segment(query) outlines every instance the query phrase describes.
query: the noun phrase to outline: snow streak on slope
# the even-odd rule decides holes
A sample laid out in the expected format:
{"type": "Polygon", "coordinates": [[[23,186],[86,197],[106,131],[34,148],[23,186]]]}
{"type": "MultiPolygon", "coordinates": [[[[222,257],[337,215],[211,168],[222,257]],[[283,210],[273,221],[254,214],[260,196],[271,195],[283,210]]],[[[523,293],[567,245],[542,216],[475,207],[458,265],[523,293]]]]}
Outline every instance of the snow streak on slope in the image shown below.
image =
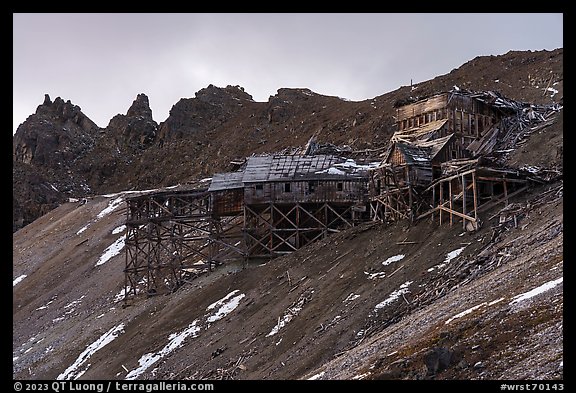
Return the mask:
{"type": "Polygon", "coordinates": [[[461,252],[467,247],[465,246],[458,249],[452,251],[448,253],[443,263],[439,264],[428,269],[427,271],[430,272],[434,270],[443,268],[445,266],[453,259],[459,256],[461,252]]]}
{"type": "Polygon", "coordinates": [[[125,245],[125,238],[126,237],[122,236],[109,246],[100,257],[95,266],[99,266],[105,263],[112,258],[119,254],[125,245]]]}
{"type": "Polygon", "coordinates": [[[84,364],[94,353],[101,349],[115,339],[119,335],[124,332],[124,325],[122,322],[121,324],[112,328],[91,344],[79,355],[75,362],[62,373],[58,375],[57,380],[65,380],[76,379],[82,375],[88,368],[90,364],[83,370],[78,371],[78,368],[84,364]]]}
{"type": "Polygon", "coordinates": [[[193,339],[198,336],[198,332],[202,329],[197,325],[199,320],[194,320],[191,324],[181,332],[172,334],[168,337],[169,341],[159,352],[145,354],[138,360],[139,367],[129,372],[125,379],[128,380],[133,380],[137,378],[152,365],[162,358],[182,345],[185,339],[191,335],[193,339]]]}
{"type": "MultiPolygon", "coordinates": [[[[137,378],[151,366],[159,360],[183,345],[185,340],[190,336],[193,338],[197,337],[202,328],[199,319],[194,319],[185,329],[180,332],[171,334],[168,338],[168,343],[158,352],[144,354],[138,361],[139,366],[127,374],[125,380],[133,380],[137,378]]],[[[219,320],[234,310],[238,305],[241,299],[245,297],[245,293],[237,296],[231,297],[240,291],[234,290],[223,298],[209,305],[206,310],[209,311],[219,307],[216,313],[206,316],[206,322],[211,323],[219,320]]]]}
{"type": "Polygon", "coordinates": [[[234,290],[222,299],[208,306],[207,311],[219,307],[218,311],[215,314],[208,317],[207,322],[212,323],[221,319],[227,315],[235,309],[238,305],[240,301],[246,294],[241,294],[232,298],[231,297],[240,290],[234,290]]]}
{"type": "Polygon", "coordinates": [[[538,295],[551,289],[563,282],[563,277],[559,277],[561,278],[546,283],[525,293],[515,296],[510,304],[518,303],[522,301],[538,295]]]}
{"type": "Polygon", "coordinates": [[[288,323],[296,316],[297,316],[302,309],[306,300],[303,296],[293,307],[287,309],[284,314],[282,318],[279,318],[278,322],[273,328],[266,336],[267,337],[272,336],[278,333],[280,329],[281,329],[288,323]]]}
{"type": "Polygon", "coordinates": [[[17,285],[19,283],[25,278],[28,276],[26,275],[22,275],[13,280],[13,287],[17,285]]]}
{"type": "Polygon", "coordinates": [[[383,301],[375,306],[375,310],[386,307],[388,305],[396,301],[401,296],[409,292],[408,287],[412,282],[413,281],[407,281],[400,286],[398,290],[394,291],[390,294],[388,298],[383,301]]]}

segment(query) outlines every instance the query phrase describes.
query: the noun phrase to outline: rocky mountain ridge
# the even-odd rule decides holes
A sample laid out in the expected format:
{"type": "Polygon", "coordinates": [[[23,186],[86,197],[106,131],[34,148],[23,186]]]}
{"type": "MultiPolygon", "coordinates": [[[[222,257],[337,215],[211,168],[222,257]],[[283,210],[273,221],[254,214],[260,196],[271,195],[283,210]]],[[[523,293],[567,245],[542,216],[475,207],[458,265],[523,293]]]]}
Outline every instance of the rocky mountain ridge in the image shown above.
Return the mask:
{"type": "Polygon", "coordinates": [[[395,104],[451,89],[455,86],[476,90],[495,90],[512,99],[535,103],[561,102],[563,95],[562,48],[553,51],[511,52],[503,55],[478,57],[445,75],[411,86],[402,86],[396,90],[371,99],[355,102],[315,93],[305,88],[281,89],[266,102],[256,102],[239,86],[216,87],[211,85],[197,92],[194,98],[183,98],[173,106],[167,119],[158,124],[153,118],[147,95],[140,93],[124,115],[120,114],[112,118],[107,127],[100,129],[82,113],[80,107],[64,101],[59,97],[52,103],[48,95],[34,114],[21,124],[13,138],[13,229],[17,230],[67,199],[133,189],[142,189],[181,184],[222,171],[231,170],[230,162],[255,153],[276,152],[304,145],[313,134],[322,142],[349,146],[354,149],[378,148],[386,145],[394,129],[395,104]]]}

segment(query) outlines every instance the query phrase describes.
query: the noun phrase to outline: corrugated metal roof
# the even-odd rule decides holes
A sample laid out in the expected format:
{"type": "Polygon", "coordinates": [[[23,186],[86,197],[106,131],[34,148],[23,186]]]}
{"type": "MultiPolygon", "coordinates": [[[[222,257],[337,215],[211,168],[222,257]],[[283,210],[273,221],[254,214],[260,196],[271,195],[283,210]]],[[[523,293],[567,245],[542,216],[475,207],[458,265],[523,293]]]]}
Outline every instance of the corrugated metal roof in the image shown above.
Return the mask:
{"type": "Polygon", "coordinates": [[[210,186],[208,191],[216,191],[228,189],[242,188],[243,186],[242,179],[245,173],[241,171],[240,172],[220,173],[213,176],[210,186]]]}
{"type": "Polygon", "coordinates": [[[214,175],[209,191],[238,188],[242,187],[246,183],[254,183],[308,179],[323,180],[349,178],[358,178],[367,175],[368,168],[374,168],[380,165],[381,161],[364,164],[357,164],[354,160],[332,155],[317,155],[309,156],[287,155],[276,155],[272,156],[254,156],[248,158],[244,171],[214,175]]]}
{"type": "Polygon", "coordinates": [[[242,180],[244,182],[257,182],[264,181],[267,179],[271,164],[272,164],[272,156],[257,156],[253,157],[249,157],[247,161],[246,166],[242,180]]]}

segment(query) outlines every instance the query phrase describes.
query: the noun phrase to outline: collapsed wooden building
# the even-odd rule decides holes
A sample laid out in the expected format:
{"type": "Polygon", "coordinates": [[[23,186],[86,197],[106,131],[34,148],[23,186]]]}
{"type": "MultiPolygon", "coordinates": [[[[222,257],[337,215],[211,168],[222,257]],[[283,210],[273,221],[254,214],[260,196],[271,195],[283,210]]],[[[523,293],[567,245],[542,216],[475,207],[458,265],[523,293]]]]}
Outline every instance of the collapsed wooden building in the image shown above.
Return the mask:
{"type": "Polygon", "coordinates": [[[387,151],[381,156],[356,161],[343,155],[320,154],[251,156],[245,160],[237,171],[215,174],[208,187],[156,192],[128,198],[125,281],[125,298],[144,292],[150,295],[177,289],[192,276],[233,259],[272,258],[289,253],[328,235],[367,221],[417,220],[427,217],[437,218],[439,223],[461,223],[465,230],[476,230],[480,225],[479,212],[526,190],[530,181],[538,181],[530,171],[499,167],[489,156],[499,146],[508,146],[535,129],[560,107],[528,105],[509,100],[493,92],[475,93],[457,90],[438,94],[397,108],[397,130],[392,137],[387,151]]]}
{"type": "Polygon", "coordinates": [[[391,221],[422,218],[438,212],[439,224],[443,222],[443,213],[448,215],[451,225],[457,216],[465,228],[476,229],[479,225],[477,213],[485,201],[506,201],[511,196],[524,190],[528,171],[500,169],[493,161],[484,158],[493,154],[496,147],[529,133],[561,107],[555,106],[539,106],[521,103],[507,99],[494,92],[472,92],[459,90],[445,92],[397,107],[397,131],[393,134],[389,148],[381,166],[370,171],[371,216],[374,220],[391,221]]]}

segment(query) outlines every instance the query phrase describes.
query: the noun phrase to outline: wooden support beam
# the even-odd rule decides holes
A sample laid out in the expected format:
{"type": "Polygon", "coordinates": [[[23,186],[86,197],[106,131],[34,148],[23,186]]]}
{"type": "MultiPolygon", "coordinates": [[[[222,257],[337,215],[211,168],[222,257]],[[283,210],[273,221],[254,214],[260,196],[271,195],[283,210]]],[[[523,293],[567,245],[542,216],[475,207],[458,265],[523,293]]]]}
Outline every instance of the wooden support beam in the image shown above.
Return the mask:
{"type": "Polygon", "coordinates": [[[477,221],[477,215],[478,211],[477,206],[477,193],[476,182],[475,173],[472,173],[473,200],[474,208],[474,216],[477,221]]]}
{"type": "Polygon", "coordinates": [[[445,211],[449,213],[470,221],[471,222],[476,222],[476,218],[465,215],[460,212],[447,208],[443,206],[438,207],[441,211],[445,211]]]}
{"type": "MultiPolygon", "coordinates": [[[[462,202],[462,211],[465,216],[466,214],[466,183],[465,176],[462,176],[461,179],[462,187],[463,191],[462,202]]],[[[463,220],[463,228],[465,231],[466,224],[465,220],[463,220]]]]}
{"type": "Polygon", "coordinates": [[[526,191],[528,188],[528,186],[525,186],[511,193],[506,196],[501,197],[493,201],[491,201],[479,206],[477,210],[480,211],[478,212],[483,211],[500,203],[521,193],[526,191]]]}
{"type": "MultiPolygon", "coordinates": [[[[439,202],[439,206],[442,206],[443,204],[443,183],[439,183],[440,190],[439,191],[440,196],[438,197],[440,198],[439,202]]],[[[443,210],[439,209],[439,224],[442,225],[442,211],[443,210]]]]}
{"type": "Polygon", "coordinates": [[[450,226],[452,226],[453,222],[453,216],[451,212],[453,211],[452,196],[452,180],[450,180],[448,184],[449,184],[449,202],[450,222],[450,226]]]}
{"type": "MultiPolygon", "coordinates": [[[[435,208],[434,210],[436,195],[436,187],[433,187],[432,190],[432,204],[431,204],[433,208],[432,211],[432,220],[434,220],[434,213],[436,210],[435,208]]],[[[416,218],[419,219],[420,217],[416,218]]]]}

